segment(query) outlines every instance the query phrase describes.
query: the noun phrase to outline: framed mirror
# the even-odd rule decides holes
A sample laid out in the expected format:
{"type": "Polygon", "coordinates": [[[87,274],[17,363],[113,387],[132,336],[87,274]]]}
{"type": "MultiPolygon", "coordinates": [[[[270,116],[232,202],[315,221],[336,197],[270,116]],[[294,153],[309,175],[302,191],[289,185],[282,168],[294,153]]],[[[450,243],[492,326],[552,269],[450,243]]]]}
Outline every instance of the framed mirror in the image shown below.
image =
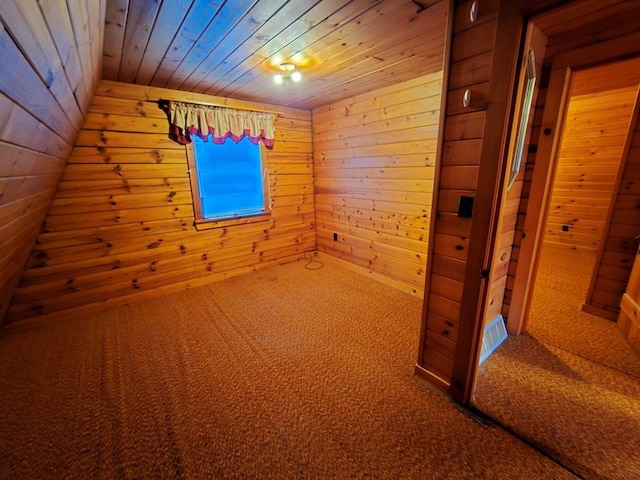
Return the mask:
{"type": "Polygon", "coordinates": [[[516,140],[507,187],[507,191],[512,187],[519,172],[522,163],[524,146],[535,86],[536,78],[535,56],[533,49],[529,49],[526,61],[525,78],[524,91],[521,97],[521,103],[519,111],[519,119],[516,140]]]}

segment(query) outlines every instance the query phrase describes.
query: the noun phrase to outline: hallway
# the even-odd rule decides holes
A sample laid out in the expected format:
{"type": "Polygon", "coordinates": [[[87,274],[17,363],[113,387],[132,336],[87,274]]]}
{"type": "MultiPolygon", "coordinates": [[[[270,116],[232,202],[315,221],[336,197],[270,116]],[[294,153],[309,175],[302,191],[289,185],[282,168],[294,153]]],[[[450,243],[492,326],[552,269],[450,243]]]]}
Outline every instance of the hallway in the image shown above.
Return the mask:
{"type": "Polygon", "coordinates": [[[614,323],[581,311],[595,256],[592,252],[545,246],[541,258],[527,333],[518,337],[509,337],[480,367],[473,406],[503,425],[582,477],[589,479],[628,479],[640,477],[640,399],[640,358],[626,343],[614,323]]]}

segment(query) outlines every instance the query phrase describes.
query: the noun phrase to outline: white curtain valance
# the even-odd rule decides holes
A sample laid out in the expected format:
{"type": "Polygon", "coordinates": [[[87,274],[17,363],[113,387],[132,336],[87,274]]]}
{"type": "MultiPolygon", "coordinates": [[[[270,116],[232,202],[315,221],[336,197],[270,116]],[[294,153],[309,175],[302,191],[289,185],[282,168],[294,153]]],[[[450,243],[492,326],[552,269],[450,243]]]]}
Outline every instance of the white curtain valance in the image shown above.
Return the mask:
{"type": "Polygon", "coordinates": [[[179,143],[184,144],[191,143],[190,135],[195,134],[206,140],[210,134],[214,143],[223,143],[229,136],[236,142],[247,136],[254,143],[261,141],[270,148],[274,145],[275,129],[274,125],[277,114],[268,112],[261,112],[195,104],[169,101],[164,103],[163,107],[169,116],[170,128],[170,137],[179,143]]]}

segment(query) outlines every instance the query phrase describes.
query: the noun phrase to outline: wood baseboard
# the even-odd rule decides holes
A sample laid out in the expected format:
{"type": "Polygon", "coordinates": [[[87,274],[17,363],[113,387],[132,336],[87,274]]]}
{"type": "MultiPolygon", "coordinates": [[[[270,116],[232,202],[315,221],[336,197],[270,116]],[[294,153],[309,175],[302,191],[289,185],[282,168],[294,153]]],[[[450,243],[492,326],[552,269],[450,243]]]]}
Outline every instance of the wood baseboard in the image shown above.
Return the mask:
{"type": "Polygon", "coordinates": [[[158,287],[151,289],[87,304],[32,317],[6,322],[0,327],[0,336],[37,328],[45,327],[55,323],[97,313],[130,304],[210,284],[236,276],[267,268],[275,265],[282,264],[304,259],[311,252],[301,252],[296,254],[267,261],[257,264],[231,270],[158,287]]]}
{"type": "Polygon", "coordinates": [[[317,251],[318,258],[325,262],[332,262],[343,267],[364,275],[377,281],[422,299],[424,296],[424,287],[413,286],[393,279],[385,275],[373,271],[366,268],[336,257],[325,252],[317,251]]]}
{"type": "Polygon", "coordinates": [[[618,316],[618,312],[615,312],[601,308],[592,306],[587,304],[583,304],[581,310],[586,313],[601,317],[609,320],[616,321],[618,316]]]}
{"type": "Polygon", "coordinates": [[[415,367],[415,374],[428,382],[439,390],[449,395],[450,384],[446,381],[440,377],[431,372],[416,364],[415,367]]]}

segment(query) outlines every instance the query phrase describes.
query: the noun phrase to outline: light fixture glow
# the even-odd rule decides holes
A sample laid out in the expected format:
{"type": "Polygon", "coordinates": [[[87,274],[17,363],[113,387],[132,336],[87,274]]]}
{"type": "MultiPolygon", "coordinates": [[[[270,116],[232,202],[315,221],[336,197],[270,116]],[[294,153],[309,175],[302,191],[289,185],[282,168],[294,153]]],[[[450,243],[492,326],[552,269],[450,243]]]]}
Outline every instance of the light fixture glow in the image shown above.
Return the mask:
{"type": "Polygon", "coordinates": [[[302,79],[302,75],[296,70],[294,65],[290,63],[283,63],[278,66],[282,71],[282,73],[276,73],[273,77],[274,83],[279,84],[289,84],[293,81],[294,82],[298,82],[302,79]]]}

